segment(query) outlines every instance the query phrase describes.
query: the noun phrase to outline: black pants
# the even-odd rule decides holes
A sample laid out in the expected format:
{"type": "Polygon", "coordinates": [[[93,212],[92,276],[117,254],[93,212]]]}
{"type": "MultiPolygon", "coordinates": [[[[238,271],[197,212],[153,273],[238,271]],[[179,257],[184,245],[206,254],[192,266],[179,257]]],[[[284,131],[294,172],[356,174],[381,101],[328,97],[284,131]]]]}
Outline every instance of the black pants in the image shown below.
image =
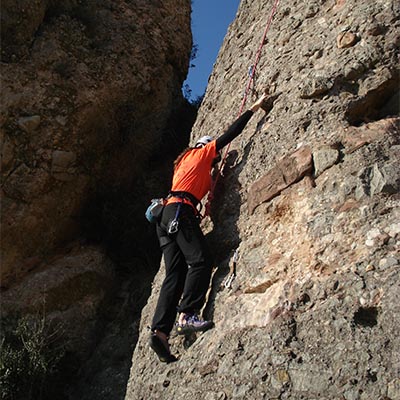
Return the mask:
{"type": "Polygon", "coordinates": [[[152,325],[153,330],[157,329],[168,335],[172,329],[178,312],[196,313],[203,307],[211,276],[212,268],[212,261],[207,243],[191,206],[182,203],[179,216],[179,229],[177,233],[168,236],[167,228],[170,221],[174,219],[176,212],[179,203],[173,203],[164,208],[160,224],[157,225],[157,233],[163,253],[166,270],[166,275],[162,285],[152,325]]]}

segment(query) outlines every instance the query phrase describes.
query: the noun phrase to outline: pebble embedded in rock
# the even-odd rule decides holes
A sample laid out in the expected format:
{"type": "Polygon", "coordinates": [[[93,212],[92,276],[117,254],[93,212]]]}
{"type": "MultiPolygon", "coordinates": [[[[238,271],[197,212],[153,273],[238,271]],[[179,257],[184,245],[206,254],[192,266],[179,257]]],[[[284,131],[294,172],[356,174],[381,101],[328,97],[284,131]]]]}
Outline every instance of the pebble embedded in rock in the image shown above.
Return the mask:
{"type": "Polygon", "coordinates": [[[39,126],[41,121],[41,117],[37,115],[34,116],[24,117],[19,118],[17,122],[18,126],[23,130],[28,133],[32,133],[39,126]]]}
{"type": "Polygon", "coordinates": [[[339,34],[337,38],[337,47],[341,49],[344,48],[352,47],[357,41],[357,35],[352,32],[347,31],[339,34]]]}
{"type": "Polygon", "coordinates": [[[379,262],[379,267],[382,268],[389,268],[398,265],[398,261],[396,258],[392,257],[388,257],[381,259],[379,262]]]}

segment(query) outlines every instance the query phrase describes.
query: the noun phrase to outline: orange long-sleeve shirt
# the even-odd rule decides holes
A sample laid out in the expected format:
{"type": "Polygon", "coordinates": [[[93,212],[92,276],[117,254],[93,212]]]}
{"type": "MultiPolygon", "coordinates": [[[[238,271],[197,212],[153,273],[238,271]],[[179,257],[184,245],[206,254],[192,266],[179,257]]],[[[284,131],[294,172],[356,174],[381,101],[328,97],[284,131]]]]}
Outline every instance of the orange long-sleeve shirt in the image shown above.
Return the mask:
{"type": "MultiPolygon", "coordinates": [[[[187,192],[191,194],[200,201],[208,192],[211,188],[211,172],[213,160],[217,157],[216,140],[214,140],[202,148],[198,148],[188,151],[176,167],[174,171],[172,186],[171,191],[176,192],[187,192]]],[[[175,202],[180,200],[175,197],[173,197],[168,200],[167,204],[175,202]]],[[[183,202],[191,204],[189,203],[191,202],[185,201],[183,202]]]]}

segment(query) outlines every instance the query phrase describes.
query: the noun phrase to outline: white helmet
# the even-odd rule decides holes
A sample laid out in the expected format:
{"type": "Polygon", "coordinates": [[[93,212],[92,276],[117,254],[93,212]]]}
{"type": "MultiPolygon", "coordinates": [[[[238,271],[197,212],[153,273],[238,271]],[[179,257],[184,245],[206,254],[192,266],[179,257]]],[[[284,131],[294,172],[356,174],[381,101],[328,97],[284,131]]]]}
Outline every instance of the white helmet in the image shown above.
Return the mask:
{"type": "Polygon", "coordinates": [[[206,145],[212,141],[214,139],[210,136],[203,136],[196,142],[195,147],[202,147],[206,145]]]}

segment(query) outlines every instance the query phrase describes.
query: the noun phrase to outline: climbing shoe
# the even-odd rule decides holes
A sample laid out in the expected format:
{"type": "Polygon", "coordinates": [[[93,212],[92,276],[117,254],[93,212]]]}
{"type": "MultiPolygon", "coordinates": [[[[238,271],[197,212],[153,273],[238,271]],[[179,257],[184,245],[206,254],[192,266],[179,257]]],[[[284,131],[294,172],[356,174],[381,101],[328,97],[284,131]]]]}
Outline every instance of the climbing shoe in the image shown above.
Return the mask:
{"type": "Polygon", "coordinates": [[[152,332],[149,339],[149,345],[152,350],[156,353],[158,357],[161,362],[170,363],[178,360],[177,359],[174,355],[171,354],[169,347],[168,341],[163,339],[159,336],[156,333],[152,332]]]}
{"type": "Polygon", "coordinates": [[[177,325],[176,328],[177,333],[182,335],[187,334],[194,332],[203,332],[211,329],[215,324],[211,321],[206,321],[202,320],[195,314],[185,314],[183,318],[177,325]]]}

